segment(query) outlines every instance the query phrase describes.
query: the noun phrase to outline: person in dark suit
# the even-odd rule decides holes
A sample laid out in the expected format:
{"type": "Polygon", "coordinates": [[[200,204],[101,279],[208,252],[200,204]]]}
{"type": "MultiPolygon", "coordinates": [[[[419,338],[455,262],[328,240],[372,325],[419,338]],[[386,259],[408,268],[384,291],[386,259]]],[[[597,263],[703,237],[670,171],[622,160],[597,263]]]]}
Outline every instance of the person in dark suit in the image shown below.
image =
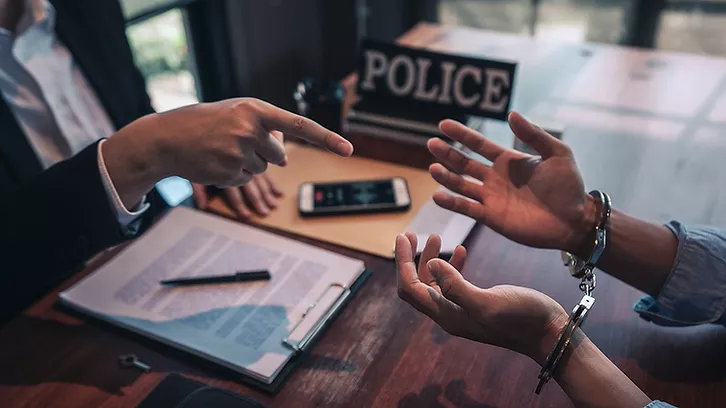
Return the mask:
{"type": "MultiPolygon", "coordinates": [[[[154,111],[147,93],[145,81],[135,66],[125,32],[125,22],[118,0],[1,0],[0,18],[5,22],[0,27],[0,89],[5,97],[0,100],[0,127],[5,135],[0,140],[0,191],[76,153],[89,144],[112,133],[130,122],[154,111]],[[58,109],[69,101],[70,109],[58,109]],[[66,82],[59,86],[56,78],[66,82]],[[25,105],[26,109],[18,109],[17,105],[25,105]],[[17,98],[18,92],[27,95],[17,98]],[[49,92],[48,81],[53,83],[49,92]]],[[[268,175],[259,175],[241,189],[227,189],[221,193],[240,218],[249,217],[251,209],[264,216],[277,205],[277,198],[282,192],[268,175]]],[[[195,201],[201,208],[207,205],[207,191],[202,185],[194,185],[195,201]]]]}
{"type": "Polygon", "coordinates": [[[286,160],[280,131],[326,146],[339,154],[350,155],[353,147],[344,139],[306,119],[254,99],[236,99],[209,104],[199,104],[160,114],[153,113],[144,80],[134,65],[124,30],[124,20],[118,3],[114,0],[0,0],[0,144],[0,274],[5,292],[0,301],[0,321],[25,306],[97,252],[138,234],[148,225],[160,203],[152,189],[157,181],[176,174],[198,184],[234,187],[247,184],[266,169],[267,163],[284,164],[286,160]]]}

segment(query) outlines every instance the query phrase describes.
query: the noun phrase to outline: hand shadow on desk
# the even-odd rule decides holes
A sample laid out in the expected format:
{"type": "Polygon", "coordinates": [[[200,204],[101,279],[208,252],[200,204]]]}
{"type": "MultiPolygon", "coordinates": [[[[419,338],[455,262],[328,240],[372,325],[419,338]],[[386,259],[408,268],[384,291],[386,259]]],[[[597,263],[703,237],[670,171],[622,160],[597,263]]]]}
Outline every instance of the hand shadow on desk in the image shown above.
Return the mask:
{"type": "Polygon", "coordinates": [[[588,335],[602,350],[610,358],[626,357],[634,359],[640,368],[656,379],[667,381],[710,382],[726,379],[726,328],[716,325],[707,325],[683,328],[658,326],[652,323],[644,322],[635,329],[632,325],[606,324],[590,324],[585,329],[588,335]],[[631,339],[620,346],[613,344],[612,339],[632,337],[631,339]]]}
{"type": "MultiPolygon", "coordinates": [[[[21,316],[6,325],[0,340],[0,359],[4,368],[0,372],[0,385],[31,385],[56,382],[83,384],[95,387],[111,394],[123,395],[122,388],[131,385],[143,374],[135,368],[123,368],[118,365],[118,356],[134,352],[142,362],[152,366],[152,371],[169,372],[182,372],[214,378],[207,373],[198,371],[195,367],[208,368],[214,372],[227,372],[223,368],[160,343],[92,318],[87,318],[84,324],[66,324],[55,320],[21,316]]],[[[200,330],[206,330],[219,321],[216,332],[220,336],[231,337],[236,344],[255,346],[241,364],[252,364],[268,352],[263,340],[277,328],[289,325],[285,308],[281,306],[256,306],[242,305],[237,307],[216,309],[159,323],[127,317],[121,318],[127,323],[133,323],[137,326],[167,324],[180,335],[192,335],[200,330]],[[260,330],[245,330],[245,324],[255,324],[255,319],[264,319],[275,324],[265,326],[260,330]]],[[[78,314],[64,308],[63,311],[74,315],[78,314]]]]}
{"type": "MultiPolygon", "coordinates": [[[[438,384],[431,384],[422,389],[418,395],[414,393],[410,393],[405,396],[399,401],[398,408],[447,408],[438,400],[442,393],[442,387],[438,384]]],[[[443,395],[447,401],[457,408],[496,408],[491,405],[477,402],[466,393],[466,384],[464,380],[452,380],[443,391],[443,395]]]]}

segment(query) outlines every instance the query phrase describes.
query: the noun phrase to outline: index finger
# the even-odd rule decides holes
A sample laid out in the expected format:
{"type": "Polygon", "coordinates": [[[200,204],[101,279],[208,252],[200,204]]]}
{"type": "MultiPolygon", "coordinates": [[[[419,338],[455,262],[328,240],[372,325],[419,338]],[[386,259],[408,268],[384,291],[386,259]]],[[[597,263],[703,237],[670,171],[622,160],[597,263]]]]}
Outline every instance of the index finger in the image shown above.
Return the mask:
{"type": "Polygon", "coordinates": [[[284,145],[281,141],[270,132],[266,132],[261,129],[260,135],[257,137],[258,141],[256,148],[256,153],[268,162],[282,166],[286,164],[287,157],[284,145]]]}
{"type": "Polygon", "coordinates": [[[441,249],[442,242],[440,236],[436,234],[429,235],[429,237],[421,254],[419,262],[418,272],[419,280],[428,285],[435,283],[435,281],[428,269],[428,261],[437,257],[438,257],[441,249]]]}
{"type": "Polygon", "coordinates": [[[341,136],[325,128],[312,120],[279,108],[266,102],[262,102],[262,109],[260,109],[260,114],[263,126],[269,131],[277,130],[283,132],[285,135],[299,138],[326,149],[343,157],[348,157],[352,155],[353,151],[353,147],[351,143],[341,136]]]}
{"type": "Polygon", "coordinates": [[[569,148],[566,144],[551,135],[539,127],[530,122],[517,112],[511,112],[507,119],[511,129],[517,138],[528,144],[545,159],[554,156],[567,156],[571,154],[569,148]]]}
{"type": "Polygon", "coordinates": [[[406,235],[399,235],[396,239],[396,245],[395,249],[398,289],[399,297],[421,312],[433,318],[437,315],[437,307],[435,302],[429,293],[428,288],[430,288],[419,280],[414,259],[414,254],[411,243],[406,235]]]}
{"type": "Polygon", "coordinates": [[[416,265],[414,261],[414,254],[410,240],[406,235],[400,235],[396,237],[395,250],[395,257],[399,289],[404,285],[409,285],[419,281],[418,275],[416,269],[416,265]]]}
{"type": "Polygon", "coordinates": [[[507,150],[503,147],[489,140],[481,134],[457,121],[446,119],[439,124],[440,131],[448,137],[461,143],[471,150],[478,153],[492,162],[496,161],[499,155],[507,150]]]}

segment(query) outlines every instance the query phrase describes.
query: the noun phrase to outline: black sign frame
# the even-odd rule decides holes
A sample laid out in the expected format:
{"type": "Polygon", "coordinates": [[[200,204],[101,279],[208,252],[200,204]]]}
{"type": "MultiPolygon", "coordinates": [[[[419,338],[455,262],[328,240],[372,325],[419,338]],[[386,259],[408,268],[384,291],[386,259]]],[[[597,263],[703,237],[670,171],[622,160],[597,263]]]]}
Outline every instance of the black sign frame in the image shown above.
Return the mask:
{"type": "Polygon", "coordinates": [[[463,120],[468,116],[484,117],[500,120],[506,120],[511,102],[516,71],[516,63],[434,52],[366,39],[361,44],[359,55],[357,92],[361,99],[354,109],[388,116],[432,123],[448,118],[463,120]],[[461,101],[471,102],[476,94],[480,96],[475,103],[464,106],[461,101]],[[374,63],[383,64],[384,58],[386,66],[384,73],[382,66],[374,63]],[[433,92],[437,86],[438,95],[433,92]]]}

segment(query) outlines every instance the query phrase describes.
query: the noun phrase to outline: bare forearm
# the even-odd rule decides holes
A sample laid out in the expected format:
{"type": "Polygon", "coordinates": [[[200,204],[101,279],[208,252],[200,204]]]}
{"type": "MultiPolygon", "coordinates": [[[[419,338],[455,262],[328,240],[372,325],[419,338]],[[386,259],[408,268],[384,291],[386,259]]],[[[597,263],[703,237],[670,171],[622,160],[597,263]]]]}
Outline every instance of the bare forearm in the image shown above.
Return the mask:
{"type": "Polygon", "coordinates": [[[573,336],[571,343],[555,373],[554,378],[578,408],[602,408],[607,407],[632,408],[643,408],[652,400],[640,389],[592,343],[579,328],[573,336]]]}
{"type": "MultiPolygon", "coordinates": [[[[634,287],[655,297],[659,293],[671,270],[677,251],[677,239],[670,230],[664,226],[641,220],[614,209],[610,219],[606,249],[597,266],[601,270],[634,287]]],[[[589,258],[591,250],[591,246],[578,252],[578,256],[584,259],[589,258]]]]}

